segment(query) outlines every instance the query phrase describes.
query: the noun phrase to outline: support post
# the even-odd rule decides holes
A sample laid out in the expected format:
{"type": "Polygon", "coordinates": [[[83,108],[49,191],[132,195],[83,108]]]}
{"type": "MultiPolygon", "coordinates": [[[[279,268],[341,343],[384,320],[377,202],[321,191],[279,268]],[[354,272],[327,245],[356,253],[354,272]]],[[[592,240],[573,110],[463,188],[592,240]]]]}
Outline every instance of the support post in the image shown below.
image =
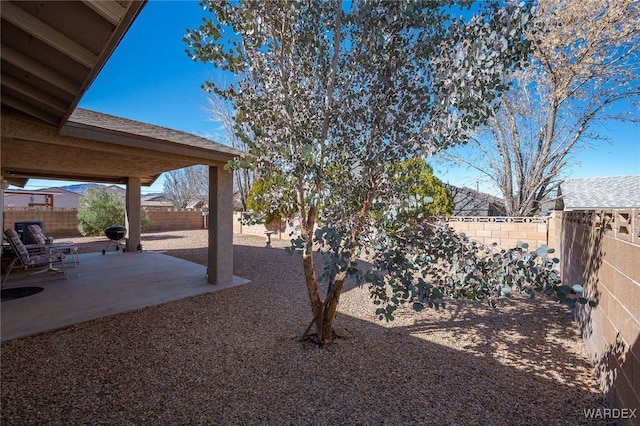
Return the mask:
{"type": "Polygon", "coordinates": [[[127,231],[126,248],[127,252],[136,252],[138,247],[141,243],[141,179],[136,177],[130,177],[127,179],[126,192],[126,204],[125,219],[127,231]]]}
{"type": "Polygon", "coordinates": [[[1,175],[0,178],[2,185],[0,193],[0,205],[1,213],[2,227],[1,231],[4,232],[5,228],[4,227],[4,192],[9,186],[8,181],[7,183],[1,175]]]}
{"type": "Polygon", "coordinates": [[[209,237],[208,260],[208,282],[212,284],[224,284],[233,282],[233,183],[232,174],[224,170],[222,165],[209,167],[209,237]]]}

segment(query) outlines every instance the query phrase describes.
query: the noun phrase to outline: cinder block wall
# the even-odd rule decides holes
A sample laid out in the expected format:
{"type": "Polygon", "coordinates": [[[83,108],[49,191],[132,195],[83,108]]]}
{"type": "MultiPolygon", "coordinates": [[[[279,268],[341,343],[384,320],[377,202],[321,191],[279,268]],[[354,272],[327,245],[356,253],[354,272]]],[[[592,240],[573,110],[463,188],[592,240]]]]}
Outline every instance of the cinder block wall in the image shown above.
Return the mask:
{"type": "Polygon", "coordinates": [[[161,210],[148,210],[147,212],[151,224],[144,228],[144,232],[158,232],[180,230],[201,229],[205,228],[205,217],[203,217],[201,210],[187,209],[165,209],[161,210]]]}
{"type": "Polygon", "coordinates": [[[464,233],[471,239],[487,245],[497,243],[498,247],[506,249],[515,247],[518,241],[525,242],[534,248],[544,245],[556,249],[556,234],[555,230],[557,221],[555,215],[551,217],[510,217],[504,218],[500,217],[451,217],[447,223],[458,232],[464,233]]]}
{"type": "MultiPolygon", "coordinates": [[[[579,306],[574,312],[583,336],[586,348],[594,365],[600,385],[611,403],[617,408],[640,409],[640,209],[628,210],[565,212],[557,234],[560,242],[562,278],[564,283],[584,285],[586,296],[598,302],[597,307],[579,306]]],[[[637,420],[626,419],[621,424],[631,424],[637,420]]]]}
{"type": "MultiPolygon", "coordinates": [[[[557,221],[555,217],[538,217],[508,218],[486,217],[452,217],[447,223],[458,232],[463,232],[472,239],[487,244],[497,243],[498,247],[507,249],[515,247],[518,241],[526,242],[532,247],[538,247],[544,244],[550,247],[556,247],[556,234],[555,230],[557,221]]],[[[292,234],[298,235],[299,219],[276,221],[268,225],[244,225],[239,222],[242,213],[234,212],[233,229],[234,233],[251,235],[264,236],[265,231],[275,231],[271,238],[286,240],[290,239],[292,234]]]]}
{"type": "MultiPolygon", "coordinates": [[[[54,238],[73,237],[79,237],[77,211],[76,209],[42,209],[12,207],[5,208],[4,229],[14,228],[15,222],[28,221],[38,221],[43,222],[45,234],[54,238]]],[[[193,229],[202,229],[206,226],[201,210],[191,209],[152,209],[147,211],[151,223],[145,228],[143,232],[157,232],[193,229]]]]}
{"type": "MultiPolygon", "coordinates": [[[[553,217],[546,217],[501,218],[493,217],[452,217],[447,223],[458,232],[463,232],[470,238],[485,244],[497,243],[498,247],[507,249],[515,247],[518,241],[526,242],[532,247],[538,247],[545,244],[550,247],[556,247],[556,229],[557,218],[553,217]]],[[[268,225],[244,225],[239,222],[242,213],[234,212],[233,229],[234,233],[260,236],[264,236],[265,231],[275,231],[271,238],[287,240],[298,233],[299,219],[276,221],[268,225]]]]}
{"type": "Polygon", "coordinates": [[[15,222],[27,222],[34,221],[43,222],[43,229],[46,235],[56,238],[61,237],[65,237],[80,236],[78,229],[77,209],[39,209],[14,207],[12,208],[5,208],[4,229],[15,229],[15,222]]]}

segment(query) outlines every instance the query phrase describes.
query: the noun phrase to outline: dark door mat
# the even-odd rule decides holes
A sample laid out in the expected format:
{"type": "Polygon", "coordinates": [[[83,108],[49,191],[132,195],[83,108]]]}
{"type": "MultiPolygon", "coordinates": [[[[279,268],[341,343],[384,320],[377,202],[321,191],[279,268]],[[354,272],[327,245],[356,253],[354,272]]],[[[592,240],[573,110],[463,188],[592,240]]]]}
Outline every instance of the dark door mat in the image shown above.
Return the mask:
{"type": "Polygon", "coordinates": [[[39,293],[45,289],[42,287],[20,287],[16,288],[2,289],[1,292],[1,300],[2,302],[21,298],[33,295],[39,293]]]}

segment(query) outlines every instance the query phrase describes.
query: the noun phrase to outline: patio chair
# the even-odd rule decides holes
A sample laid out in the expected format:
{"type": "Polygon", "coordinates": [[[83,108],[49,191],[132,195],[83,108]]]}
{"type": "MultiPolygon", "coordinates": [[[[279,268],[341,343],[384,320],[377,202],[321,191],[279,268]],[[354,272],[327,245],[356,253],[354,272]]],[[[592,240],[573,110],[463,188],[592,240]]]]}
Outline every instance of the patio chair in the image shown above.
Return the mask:
{"type": "Polygon", "coordinates": [[[22,267],[25,271],[40,266],[47,266],[47,268],[33,273],[52,271],[63,273],[66,279],[68,278],[64,262],[66,258],[64,254],[58,251],[40,247],[38,251],[30,252],[22,242],[17,232],[12,229],[6,229],[5,235],[16,257],[10,263],[2,284],[4,286],[11,271],[18,265],[22,267]],[[52,267],[54,263],[60,263],[61,270],[52,267]]]}
{"type": "Polygon", "coordinates": [[[71,256],[75,267],[79,264],[78,247],[72,242],[60,242],[53,244],[53,238],[49,239],[44,233],[41,227],[36,224],[31,224],[26,228],[34,241],[39,245],[50,245],[55,250],[71,256]]]}

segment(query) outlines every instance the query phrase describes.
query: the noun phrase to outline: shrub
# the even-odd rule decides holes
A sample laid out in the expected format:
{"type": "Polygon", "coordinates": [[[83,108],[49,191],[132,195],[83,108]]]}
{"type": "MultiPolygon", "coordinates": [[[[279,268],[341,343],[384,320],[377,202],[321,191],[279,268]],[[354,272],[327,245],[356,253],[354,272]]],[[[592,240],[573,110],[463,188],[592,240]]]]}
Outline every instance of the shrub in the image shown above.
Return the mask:
{"type": "MultiPolygon", "coordinates": [[[[86,195],[80,200],[78,211],[78,216],[79,222],[78,229],[83,236],[93,236],[102,235],[106,227],[114,225],[125,226],[125,212],[126,208],[125,203],[119,194],[108,191],[106,187],[98,187],[88,191],[86,195]]],[[[150,220],[145,210],[141,208],[141,224],[143,227],[149,224],[150,220]]]]}
{"type": "Polygon", "coordinates": [[[295,192],[288,185],[284,176],[280,174],[273,174],[268,176],[257,178],[248,194],[247,205],[250,210],[258,216],[256,221],[270,224],[273,220],[292,216],[297,211],[297,205],[295,192]]]}

